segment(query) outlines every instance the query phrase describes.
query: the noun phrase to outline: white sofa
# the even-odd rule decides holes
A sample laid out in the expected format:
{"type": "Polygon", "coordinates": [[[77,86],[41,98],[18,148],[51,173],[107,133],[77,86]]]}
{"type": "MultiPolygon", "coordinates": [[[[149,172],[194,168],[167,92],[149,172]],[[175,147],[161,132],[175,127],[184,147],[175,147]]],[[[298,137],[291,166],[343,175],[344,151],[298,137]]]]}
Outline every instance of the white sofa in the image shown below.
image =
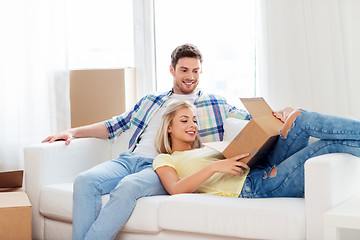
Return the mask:
{"type": "MultiPolygon", "coordinates": [[[[147,197],[139,199],[132,215],[115,239],[161,239],[165,240],[200,239],[323,239],[323,213],[336,205],[360,192],[360,159],[347,154],[329,154],[308,160],[305,166],[305,198],[241,199],[201,194],[185,194],[147,197]]],[[[32,223],[33,239],[71,239],[72,225],[72,184],[77,174],[102,162],[115,157],[121,152],[126,150],[129,133],[124,133],[114,141],[91,138],[85,139],[76,139],[67,147],[62,141],[50,144],[37,144],[24,148],[26,190],[32,205],[32,223]]],[[[107,195],[103,197],[104,204],[108,199],[107,195]]]]}

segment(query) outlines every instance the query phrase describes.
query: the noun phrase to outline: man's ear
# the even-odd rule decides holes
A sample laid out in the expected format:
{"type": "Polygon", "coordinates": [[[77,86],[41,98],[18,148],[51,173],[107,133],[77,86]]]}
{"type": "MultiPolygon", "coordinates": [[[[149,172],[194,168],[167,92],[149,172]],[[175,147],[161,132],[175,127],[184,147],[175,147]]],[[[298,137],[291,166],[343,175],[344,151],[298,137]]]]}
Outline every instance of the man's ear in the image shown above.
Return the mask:
{"type": "Polygon", "coordinates": [[[171,64],[170,67],[170,72],[172,75],[173,77],[175,74],[175,69],[171,64]]]}

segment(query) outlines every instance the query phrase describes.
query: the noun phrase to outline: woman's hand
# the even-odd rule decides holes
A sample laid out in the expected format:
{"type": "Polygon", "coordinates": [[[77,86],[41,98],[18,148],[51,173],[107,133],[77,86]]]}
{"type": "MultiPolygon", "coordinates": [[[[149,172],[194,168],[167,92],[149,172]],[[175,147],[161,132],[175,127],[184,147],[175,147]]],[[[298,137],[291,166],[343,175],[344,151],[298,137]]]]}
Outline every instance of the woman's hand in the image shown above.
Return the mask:
{"type": "Polygon", "coordinates": [[[280,111],[273,111],[273,115],[277,118],[283,122],[285,122],[288,117],[294,110],[294,109],[290,107],[287,107],[282,110],[280,111]]]}
{"type": "Polygon", "coordinates": [[[249,156],[249,153],[245,153],[247,154],[242,154],[234,157],[222,160],[219,160],[212,163],[215,171],[217,172],[228,173],[238,176],[242,176],[245,172],[245,170],[249,170],[250,169],[248,165],[240,160],[244,158],[249,156]]]}

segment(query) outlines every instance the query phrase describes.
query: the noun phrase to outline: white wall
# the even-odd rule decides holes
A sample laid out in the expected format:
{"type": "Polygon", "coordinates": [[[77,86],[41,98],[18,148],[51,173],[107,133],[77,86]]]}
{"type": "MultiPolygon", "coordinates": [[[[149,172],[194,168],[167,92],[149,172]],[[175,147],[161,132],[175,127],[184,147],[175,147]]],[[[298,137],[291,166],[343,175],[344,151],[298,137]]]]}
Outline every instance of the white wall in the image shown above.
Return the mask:
{"type": "Polygon", "coordinates": [[[360,103],[360,94],[356,93],[360,86],[360,61],[360,48],[358,44],[360,36],[360,8],[360,1],[354,0],[259,0],[258,11],[258,38],[257,47],[258,53],[257,57],[258,63],[258,95],[264,96],[275,110],[287,106],[300,107],[325,113],[360,118],[360,112],[357,108],[357,103],[360,103]]]}

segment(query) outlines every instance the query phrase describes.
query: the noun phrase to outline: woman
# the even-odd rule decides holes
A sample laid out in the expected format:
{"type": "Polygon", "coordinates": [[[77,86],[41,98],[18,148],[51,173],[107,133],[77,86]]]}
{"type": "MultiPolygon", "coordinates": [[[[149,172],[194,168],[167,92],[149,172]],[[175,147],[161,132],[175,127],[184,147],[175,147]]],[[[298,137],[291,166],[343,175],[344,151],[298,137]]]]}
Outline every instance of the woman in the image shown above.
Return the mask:
{"type": "MultiPolygon", "coordinates": [[[[188,103],[183,101],[174,103],[168,106],[163,116],[162,121],[155,144],[161,154],[156,157],[153,163],[153,167],[166,190],[171,194],[198,192],[226,196],[252,198],[277,197],[304,197],[304,164],[306,160],[312,157],[325,154],[338,152],[347,153],[360,157],[360,122],[352,120],[301,110],[295,110],[286,119],[278,141],[266,161],[250,170],[248,166],[239,160],[249,155],[245,153],[233,158],[224,159],[221,154],[208,148],[199,148],[199,139],[197,133],[196,116],[194,107],[188,103]],[[312,144],[308,144],[310,135],[320,139],[312,144]]],[[[275,113],[275,117],[282,118],[275,113]]]]}

